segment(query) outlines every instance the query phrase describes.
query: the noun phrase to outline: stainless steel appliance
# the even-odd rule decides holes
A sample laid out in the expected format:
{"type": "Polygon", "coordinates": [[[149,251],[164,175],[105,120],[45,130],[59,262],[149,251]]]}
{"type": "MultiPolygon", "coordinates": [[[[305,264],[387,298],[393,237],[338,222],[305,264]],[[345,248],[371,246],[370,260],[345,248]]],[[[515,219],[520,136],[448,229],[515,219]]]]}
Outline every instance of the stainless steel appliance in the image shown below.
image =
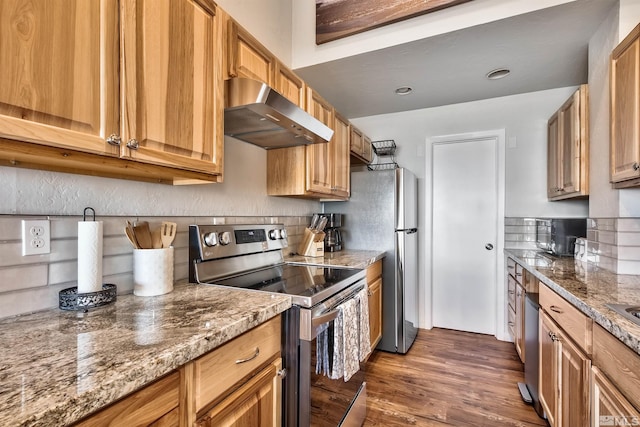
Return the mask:
{"type": "Polygon", "coordinates": [[[324,246],[325,252],[334,252],[342,250],[342,238],[340,228],[342,225],[342,215],[338,213],[322,213],[318,216],[327,218],[327,222],[324,230],[325,234],[324,246]]]}
{"type": "Polygon", "coordinates": [[[318,334],[331,327],[338,314],[337,306],[355,296],[366,284],[364,270],[358,269],[289,264],[284,262],[282,250],[287,247],[287,234],[283,224],[267,225],[193,225],[189,227],[189,279],[193,283],[238,287],[248,291],[287,294],[292,297],[293,307],[283,314],[283,365],[287,371],[283,389],[283,426],[313,426],[361,425],[366,414],[366,385],[362,368],[346,382],[342,378],[335,380],[316,374],[315,354],[318,334]]]}
{"type": "Polygon", "coordinates": [[[418,320],[418,276],[417,181],[415,175],[405,168],[392,170],[352,172],[351,177],[351,199],[346,202],[324,202],[324,212],[342,212],[344,225],[342,235],[345,246],[350,249],[372,249],[385,251],[386,255],[383,259],[383,329],[382,338],[377,348],[385,351],[404,353],[408,351],[417,334],[418,320]]]}
{"type": "Polygon", "coordinates": [[[577,238],[586,237],[586,218],[549,218],[545,219],[536,219],[536,244],[538,248],[557,256],[574,256],[575,242],[577,238]]]}
{"type": "Polygon", "coordinates": [[[539,339],[539,319],[538,315],[539,311],[538,293],[527,292],[525,298],[525,312],[524,331],[525,351],[526,357],[524,369],[524,376],[525,382],[518,384],[523,400],[528,403],[532,404],[537,414],[541,417],[546,419],[546,415],[539,399],[539,356],[538,351],[539,339]]]}
{"type": "Polygon", "coordinates": [[[225,97],[227,103],[224,114],[224,134],[248,142],[266,149],[270,149],[320,143],[326,143],[331,140],[334,131],[264,83],[255,80],[244,78],[233,78],[225,82],[225,97]]]}

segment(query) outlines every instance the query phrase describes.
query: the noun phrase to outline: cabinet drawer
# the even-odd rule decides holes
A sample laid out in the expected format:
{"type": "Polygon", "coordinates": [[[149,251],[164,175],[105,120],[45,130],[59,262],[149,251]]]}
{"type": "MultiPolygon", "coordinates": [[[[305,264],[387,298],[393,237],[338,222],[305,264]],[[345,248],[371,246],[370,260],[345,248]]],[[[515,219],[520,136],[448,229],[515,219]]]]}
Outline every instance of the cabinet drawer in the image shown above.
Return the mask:
{"type": "Polygon", "coordinates": [[[509,274],[510,275],[514,277],[515,277],[516,273],[516,264],[515,260],[511,258],[507,258],[507,270],[509,274]]]}
{"type": "Polygon", "coordinates": [[[214,400],[223,395],[236,383],[251,373],[280,352],[281,340],[281,322],[279,315],[194,361],[195,407],[198,412],[214,400]]]}
{"type": "Polygon", "coordinates": [[[515,278],[518,283],[523,284],[523,267],[519,264],[516,263],[515,268],[515,278]]]}
{"type": "MultiPolygon", "coordinates": [[[[77,427],[87,427],[111,425],[136,426],[146,426],[161,419],[165,421],[176,420],[171,416],[177,413],[173,411],[178,407],[179,401],[180,374],[175,372],[151,384],[93,415],[75,425],[77,427]]],[[[164,425],[178,425],[177,421],[164,425]]]]}
{"type": "Polygon", "coordinates": [[[371,285],[376,279],[382,275],[382,260],[379,260],[367,267],[366,274],[366,280],[369,285],[371,285]]]}
{"type": "Polygon", "coordinates": [[[515,334],[515,312],[513,308],[509,306],[508,311],[508,328],[509,332],[514,340],[516,339],[515,334]]]}
{"type": "Polygon", "coordinates": [[[515,297],[516,283],[515,279],[511,276],[509,276],[508,279],[508,302],[510,309],[515,309],[515,297]]]}
{"type": "Polygon", "coordinates": [[[592,333],[592,320],[585,315],[545,285],[539,286],[539,304],[546,312],[566,333],[572,339],[576,342],[586,354],[591,355],[592,333]]]}
{"type": "Polygon", "coordinates": [[[624,396],[640,411],[640,356],[599,325],[595,325],[593,332],[593,364],[599,368],[615,385],[624,396]]]}

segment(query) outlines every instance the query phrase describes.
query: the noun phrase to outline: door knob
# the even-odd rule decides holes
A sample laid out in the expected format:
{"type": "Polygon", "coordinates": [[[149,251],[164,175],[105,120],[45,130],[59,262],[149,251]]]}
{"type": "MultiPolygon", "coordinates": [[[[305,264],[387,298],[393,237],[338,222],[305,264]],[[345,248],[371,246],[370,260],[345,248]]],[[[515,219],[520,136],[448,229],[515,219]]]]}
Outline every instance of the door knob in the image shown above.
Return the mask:
{"type": "Polygon", "coordinates": [[[494,248],[493,244],[489,243],[488,242],[485,246],[485,249],[490,251],[491,250],[494,248]]]}

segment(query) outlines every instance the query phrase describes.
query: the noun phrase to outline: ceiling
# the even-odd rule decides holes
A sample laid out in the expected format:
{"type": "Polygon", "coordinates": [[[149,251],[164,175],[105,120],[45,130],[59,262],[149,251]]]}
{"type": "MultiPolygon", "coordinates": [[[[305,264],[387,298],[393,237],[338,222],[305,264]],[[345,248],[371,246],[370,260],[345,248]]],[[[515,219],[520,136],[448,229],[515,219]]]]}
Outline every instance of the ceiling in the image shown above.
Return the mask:
{"type": "Polygon", "coordinates": [[[582,84],[587,82],[588,42],[617,1],[613,0],[582,0],[392,47],[298,69],[297,73],[347,118],[353,118],[439,106],[582,84]],[[510,68],[511,74],[499,80],[487,80],[486,75],[489,71],[503,67],[510,68]],[[393,92],[400,86],[410,86],[414,92],[400,97],[393,92]]]}

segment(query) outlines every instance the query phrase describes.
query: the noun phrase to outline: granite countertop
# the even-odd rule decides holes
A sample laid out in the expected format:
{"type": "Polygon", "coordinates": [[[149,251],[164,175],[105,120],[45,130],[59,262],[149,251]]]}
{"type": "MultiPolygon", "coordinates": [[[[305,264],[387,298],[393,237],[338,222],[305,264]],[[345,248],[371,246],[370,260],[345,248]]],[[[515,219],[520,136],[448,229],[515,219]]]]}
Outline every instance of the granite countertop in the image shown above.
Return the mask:
{"type": "Polygon", "coordinates": [[[385,256],[385,252],[370,250],[344,250],[335,252],[325,252],[324,257],[308,257],[297,255],[292,255],[285,258],[285,262],[328,266],[345,267],[358,268],[363,269],[381,259],[385,256]]]}
{"type": "Polygon", "coordinates": [[[506,249],[505,253],[512,257],[542,282],[619,339],[638,354],[640,354],[640,326],[607,307],[606,304],[629,304],[640,305],[640,276],[634,275],[619,275],[607,270],[598,267],[594,264],[578,261],[571,257],[555,257],[538,251],[528,250],[506,249]]]}
{"type": "Polygon", "coordinates": [[[56,309],[0,320],[0,426],[45,426],[69,424],[130,393],[286,310],[291,306],[291,298],[285,295],[268,295],[221,287],[180,284],[169,294],[153,297],[119,296],[115,304],[93,309],[87,313],[63,311],[56,309]]]}

